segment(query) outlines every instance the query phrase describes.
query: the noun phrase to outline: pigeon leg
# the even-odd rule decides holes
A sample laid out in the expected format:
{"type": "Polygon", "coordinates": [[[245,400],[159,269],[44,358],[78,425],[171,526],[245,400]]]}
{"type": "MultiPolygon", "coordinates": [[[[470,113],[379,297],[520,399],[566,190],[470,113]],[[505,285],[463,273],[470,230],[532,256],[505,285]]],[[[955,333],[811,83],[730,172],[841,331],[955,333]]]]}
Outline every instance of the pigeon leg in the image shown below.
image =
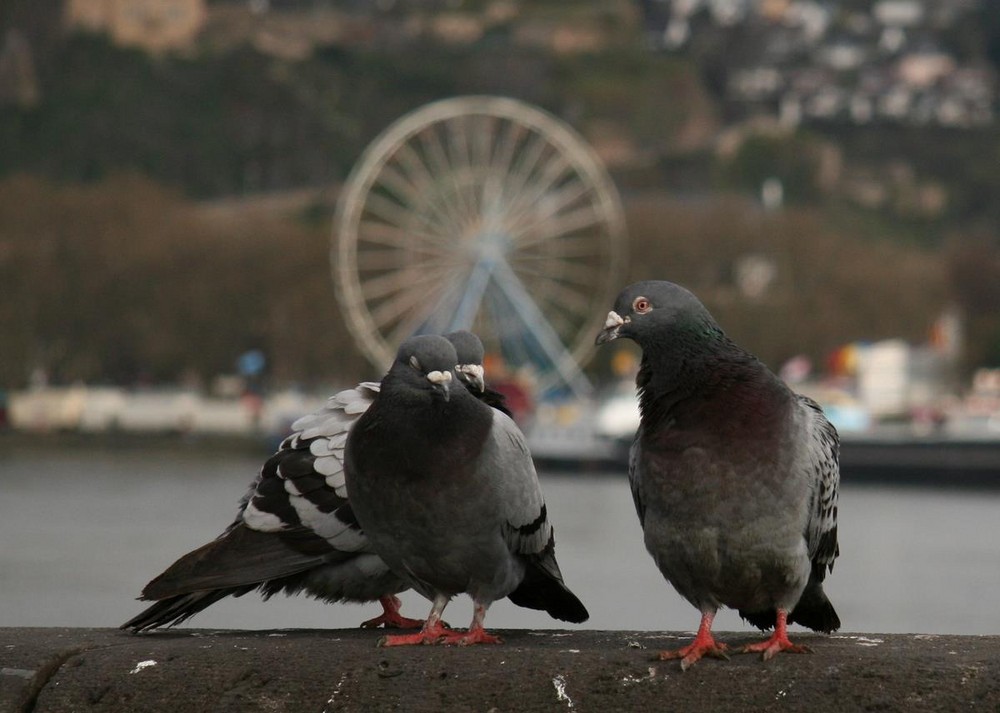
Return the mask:
{"type": "Polygon", "coordinates": [[[489,634],[485,631],[483,624],[487,606],[477,602],[474,605],[474,615],[473,620],[467,632],[456,631],[447,635],[443,642],[447,644],[455,644],[463,646],[478,644],[499,644],[503,641],[497,636],[489,634]]]}
{"type": "Polygon", "coordinates": [[[361,628],[376,628],[380,626],[387,628],[413,629],[423,627],[424,621],[405,617],[400,614],[401,599],[393,595],[380,597],[379,601],[383,608],[383,613],[377,617],[361,622],[361,628]]]}
{"type": "Polygon", "coordinates": [[[763,660],[769,660],[782,651],[793,653],[811,653],[812,649],[806,646],[792,644],[787,636],[787,611],[778,608],[775,629],[773,635],[766,641],[745,645],[740,649],[740,653],[746,653],[763,652],[763,660]]]}
{"type": "Polygon", "coordinates": [[[439,644],[455,632],[445,627],[441,620],[442,613],[449,600],[446,595],[438,594],[434,599],[430,613],[419,632],[410,634],[388,635],[380,638],[377,645],[382,647],[422,644],[439,644]]]}
{"type": "Polygon", "coordinates": [[[716,642],[711,632],[711,627],[715,615],[714,611],[703,612],[699,628],[694,641],[690,644],[677,650],[660,652],[658,659],[663,660],[681,659],[681,670],[686,670],[705,655],[716,658],[729,660],[726,652],[728,648],[726,644],[716,642]]]}

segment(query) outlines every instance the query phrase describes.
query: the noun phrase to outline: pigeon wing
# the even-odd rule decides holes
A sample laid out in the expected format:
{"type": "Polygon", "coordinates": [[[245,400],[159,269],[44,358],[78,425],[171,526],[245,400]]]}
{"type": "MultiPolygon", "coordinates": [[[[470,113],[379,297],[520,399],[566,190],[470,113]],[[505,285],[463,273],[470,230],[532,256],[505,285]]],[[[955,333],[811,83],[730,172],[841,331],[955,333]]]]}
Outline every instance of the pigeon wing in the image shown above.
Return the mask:
{"type": "Polygon", "coordinates": [[[525,575],[520,585],[508,595],[512,602],[523,607],[544,610],[557,619],[577,623],[585,621],[589,616],[585,607],[566,586],[554,554],[554,534],[524,435],[512,420],[500,411],[493,410],[493,426],[481,462],[497,475],[491,483],[497,494],[503,536],[512,554],[520,558],[525,566],[525,575]]]}
{"type": "Polygon", "coordinates": [[[837,537],[837,527],[839,479],[839,439],[836,429],[829,423],[818,404],[807,397],[799,396],[799,402],[807,416],[809,442],[808,477],[812,492],[806,534],[809,556],[821,580],[826,569],[832,570],[834,562],[839,553],[837,537]]]}
{"type": "Polygon", "coordinates": [[[640,426],[636,434],[629,451],[629,462],[628,469],[630,489],[632,494],[634,503],[640,524],[640,526],[644,526],[645,514],[645,505],[643,501],[641,492],[643,479],[641,449],[642,426],[640,426]]]}
{"type": "Polygon", "coordinates": [[[538,554],[544,551],[551,536],[552,529],[547,517],[546,509],[534,466],[523,434],[511,419],[498,410],[493,410],[493,425],[480,462],[492,477],[490,485],[496,494],[505,542],[513,554],[527,555],[538,554]]]}
{"type": "Polygon", "coordinates": [[[337,517],[347,504],[347,493],[344,472],[344,449],[349,431],[371,404],[379,391],[379,383],[365,382],[352,389],[344,390],[331,397],[322,409],[293,422],[294,433],[285,439],[278,450],[266,463],[242,503],[240,519],[245,526],[255,531],[279,533],[292,545],[312,553],[325,550],[315,539],[341,552],[369,551],[368,544],[353,517],[337,517]]]}

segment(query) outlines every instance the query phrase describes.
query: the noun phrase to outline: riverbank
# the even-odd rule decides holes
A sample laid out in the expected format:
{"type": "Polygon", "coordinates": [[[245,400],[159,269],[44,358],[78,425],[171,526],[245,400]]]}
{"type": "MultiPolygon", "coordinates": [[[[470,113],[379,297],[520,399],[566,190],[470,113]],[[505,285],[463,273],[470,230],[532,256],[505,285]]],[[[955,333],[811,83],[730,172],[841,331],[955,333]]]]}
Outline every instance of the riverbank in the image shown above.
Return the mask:
{"type": "MultiPolygon", "coordinates": [[[[504,645],[463,648],[435,647],[384,649],[374,646],[380,633],[356,629],[244,631],[177,630],[138,636],[111,629],[45,628],[0,628],[0,711],[42,713],[73,711],[170,711],[174,713],[213,711],[589,711],[743,711],[777,709],[792,711],[887,711],[1000,710],[1000,637],[858,634],[826,636],[798,633],[792,639],[815,649],[812,655],[783,654],[766,664],[756,655],[735,655],[729,661],[703,660],[684,673],[677,662],[654,661],[657,650],[682,645],[690,636],[683,633],[603,631],[500,631],[504,645]]],[[[753,633],[720,633],[719,639],[734,646],[759,639],[753,633]]]]}

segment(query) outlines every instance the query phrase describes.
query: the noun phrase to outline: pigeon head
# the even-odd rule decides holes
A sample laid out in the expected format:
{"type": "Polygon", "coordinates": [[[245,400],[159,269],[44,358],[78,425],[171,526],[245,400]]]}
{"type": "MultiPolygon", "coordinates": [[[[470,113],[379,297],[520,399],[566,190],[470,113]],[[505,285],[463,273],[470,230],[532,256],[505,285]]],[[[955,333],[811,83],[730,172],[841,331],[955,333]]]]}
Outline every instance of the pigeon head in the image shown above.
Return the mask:
{"type": "Polygon", "coordinates": [[[457,365],[455,369],[458,378],[477,393],[483,393],[485,389],[483,361],[484,357],[484,347],[479,337],[470,331],[460,330],[443,335],[454,346],[457,356],[457,365]]]}
{"type": "Polygon", "coordinates": [[[421,390],[431,390],[446,401],[450,399],[450,386],[453,379],[457,358],[454,346],[444,337],[436,335],[418,335],[405,340],[400,347],[392,370],[409,386],[421,390]]]}
{"type": "Polygon", "coordinates": [[[609,312],[603,328],[594,342],[599,345],[621,337],[633,339],[642,346],[652,340],[689,335],[718,333],[719,329],[711,315],[701,302],[687,289],[668,281],[642,281],[626,287],[617,297],[613,310],[609,312]]]}

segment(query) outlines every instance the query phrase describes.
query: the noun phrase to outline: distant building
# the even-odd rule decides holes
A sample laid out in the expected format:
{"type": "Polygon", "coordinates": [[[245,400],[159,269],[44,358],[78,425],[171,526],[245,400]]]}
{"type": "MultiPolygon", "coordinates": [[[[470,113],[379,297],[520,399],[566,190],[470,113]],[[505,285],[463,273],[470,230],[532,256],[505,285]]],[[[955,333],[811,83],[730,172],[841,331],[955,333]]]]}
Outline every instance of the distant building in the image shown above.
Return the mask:
{"type": "Polygon", "coordinates": [[[915,27],[924,20],[924,6],[916,0],[881,0],[873,7],[873,16],[883,25],[897,27],[915,27]]]}
{"type": "Polygon", "coordinates": [[[15,29],[10,29],[0,40],[0,105],[11,104],[24,108],[34,106],[40,98],[37,78],[30,44],[24,34],[15,29]]]}
{"type": "Polygon", "coordinates": [[[900,59],[897,66],[897,71],[901,80],[910,86],[921,87],[927,87],[950,75],[957,67],[956,61],[949,55],[943,52],[933,51],[921,51],[908,54],[900,59]]]}
{"type": "Polygon", "coordinates": [[[67,27],[108,34],[116,44],[140,47],[150,51],[161,51],[183,47],[191,43],[203,27],[206,19],[205,0],[66,0],[64,22],[67,27]]]}

